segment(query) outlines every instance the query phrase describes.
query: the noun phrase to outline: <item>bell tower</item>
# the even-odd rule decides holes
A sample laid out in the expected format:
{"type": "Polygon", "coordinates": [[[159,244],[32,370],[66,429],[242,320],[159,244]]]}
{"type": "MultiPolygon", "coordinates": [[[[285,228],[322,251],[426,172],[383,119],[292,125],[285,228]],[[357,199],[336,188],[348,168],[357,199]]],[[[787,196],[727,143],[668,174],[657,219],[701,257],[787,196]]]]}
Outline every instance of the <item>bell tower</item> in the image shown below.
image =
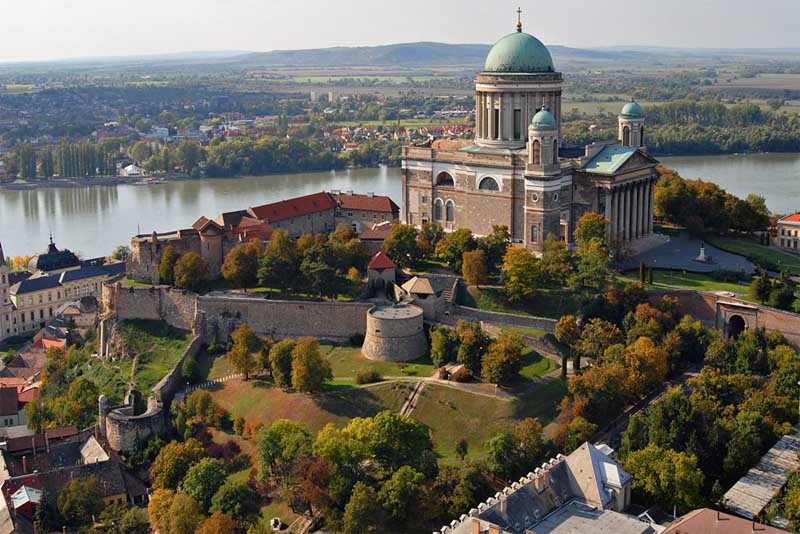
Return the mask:
{"type": "Polygon", "coordinates": [[[0,242],[0,340],[10,336],[11,322],[11,315],[12,307],[10,299],[9,287],[9,270],[5,260],[2,244],[0,242]]]}
{"type": "Polygon", "coordinates": [[[624,106],[618,118],[619,124],[619,134],[618,138],[622,146],[627,147],[644,148],[645,119],[642,107],[632,99],[624,106]]]}
{"type": "Polygon", "coordinates": [[[545,105],[533,118],[528,130],[528,160],[526,166],[526,175],[545,176],[560,175],[560,166],[558,158],[558,153],[560,141],[558,125],[555,118],[545,105]]]}

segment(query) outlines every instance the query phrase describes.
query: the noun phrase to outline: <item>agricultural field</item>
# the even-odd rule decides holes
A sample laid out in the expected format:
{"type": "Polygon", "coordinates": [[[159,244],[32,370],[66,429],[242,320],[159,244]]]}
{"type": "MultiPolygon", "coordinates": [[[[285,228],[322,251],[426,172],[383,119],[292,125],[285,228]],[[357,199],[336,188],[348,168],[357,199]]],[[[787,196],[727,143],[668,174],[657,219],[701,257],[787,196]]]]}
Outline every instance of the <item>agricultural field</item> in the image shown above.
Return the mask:
{"type": "Polygon", "coordinates": [[[794,91],[800,91],[800,74],[761,74],[754,77],[741,77],[729,80],[731,81],[724,80],[716,85],[717,88],[757,89],[762,89],[774,91],[781,91],[785,90],[794,91]]]}

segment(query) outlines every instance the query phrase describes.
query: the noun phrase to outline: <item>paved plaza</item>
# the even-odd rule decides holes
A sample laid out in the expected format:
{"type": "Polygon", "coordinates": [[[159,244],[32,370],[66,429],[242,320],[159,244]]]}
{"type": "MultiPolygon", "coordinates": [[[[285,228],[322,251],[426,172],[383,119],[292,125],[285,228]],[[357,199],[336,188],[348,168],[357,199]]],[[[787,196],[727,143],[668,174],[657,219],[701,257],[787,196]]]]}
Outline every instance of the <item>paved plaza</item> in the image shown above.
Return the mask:
{"type": "Polygon", "coordinates": [[[635,256],[623,263],[623,270],[638,269],[642,260],[648,268],[680,270],[705,273],[721,269],[730,270],[743,270],[748,273],[754,273],[755,265],[743,257],[720,250],[697,238],[692,237],[684,231],[679,237],[670,237],[668,242],[662,245],[635,256]],[[703,243],[705,247],[705,254],[711,258],[711,262],[702,262],[696,261],[703,243]]]}

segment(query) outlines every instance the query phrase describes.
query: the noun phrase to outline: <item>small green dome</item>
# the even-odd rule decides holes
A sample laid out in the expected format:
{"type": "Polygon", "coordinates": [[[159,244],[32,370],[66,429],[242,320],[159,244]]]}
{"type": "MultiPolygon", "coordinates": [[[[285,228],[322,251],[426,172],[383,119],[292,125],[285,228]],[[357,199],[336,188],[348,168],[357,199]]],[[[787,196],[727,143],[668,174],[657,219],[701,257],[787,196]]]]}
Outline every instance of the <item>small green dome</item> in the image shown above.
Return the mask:
{"type": "Polygon", "coordinates": [[[529,34],[519,31],[507,35],[502,38],[492,47],[485,61],[484,72],[491,73],[510,73],[525,74],[548,73],[554,72],[553,60],[548,50],[543,43],[529,34]]]}
{"type": "Polygon", "coordinates": [[[621,115],[628,118],[644,118],[644,113],[643,108],[637,103],[635,101],[631,101],[624,106],[621,112],[621,115]]]}
{"type": "Polygon", "coordinates": [[[545,107],[537,113],[534,116],[531,123],[531,128],[538,131],[542,131],[557,130],[557,125],[556,120],[552,113],[545,107]]]}

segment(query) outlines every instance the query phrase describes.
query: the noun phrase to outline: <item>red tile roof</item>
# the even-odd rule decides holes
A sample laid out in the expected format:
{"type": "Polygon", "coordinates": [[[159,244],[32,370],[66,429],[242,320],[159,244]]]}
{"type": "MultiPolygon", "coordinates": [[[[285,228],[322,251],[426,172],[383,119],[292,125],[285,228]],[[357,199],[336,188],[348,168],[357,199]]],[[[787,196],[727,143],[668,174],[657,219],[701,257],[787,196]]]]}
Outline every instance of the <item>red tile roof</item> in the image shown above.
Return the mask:
{"type": "Polygon", "coordinates": [[[274,230],[272,226],[259,220],[248,217],[243,217],[239,225],[233,229],[233,234],[237,236],[240,241],[245,242],[255,238],[262,240],[269,240],[271,237],[274,230]]]}
{"type": "Polygon", "coordinates": [[[240,210],[238,211],[228,212],[220,214],[214,221],[223,228],[230,229],[239,225],[242,219],[248,215],[247,210],[240,210]]]}
{"type": "Polygon", "coordinates": [[[368,269],[387,269],[396,268],[396,264],[382,251],[378,251],[368,264],[368,269]]]}
{"type": "Polygon", "coordinates": [[[16,387],[4,387],[0,389],[0,416],[11,416],[19,413],[19,399],[16,387]]]}
{"type": "Polygon", "coordinates": [[[789,215],[781,219],[780,222],[800,222],[800,212],[789,215]]]}
{"type": "Polygon", "coordinates": [[[391,225],[387,223],[388,224],[378,224],[371,229],[365,230],[358,237],[362,240],[377,240],[382,241],[388,237],[390,233],[391,229],[391,225]]]}
{"type": "Polygon", "coordinates": [[[39,395],[39,387],[33,387],[18,394],[19,402],[23,404],[27,404],[37,399],[39,395]]]}
{"type": "Polygon", "coordinates": [[[261,206],[250,208],[249,212],[256,218],[269,223],[307,215],[334,209],[335,205],[335,201],[331,195],[323,192],[313,194],[261,206]]]}
{"type": "Polygon", "coordinates": [[[399,207],[387,196],[381,196],[357,194],[335,194],[333,196],[341,209],[346,209],[386,213],[391,214],[399,212],[399,207]]]}
{"type": "Polygon", "coordinates": [[[755,532],[759,534],[788,534],[788,531],[761,524],[729,514],[705,508],[696,510],[689,513],[669,527],[664,534],[749,534],[755,532]]]}

